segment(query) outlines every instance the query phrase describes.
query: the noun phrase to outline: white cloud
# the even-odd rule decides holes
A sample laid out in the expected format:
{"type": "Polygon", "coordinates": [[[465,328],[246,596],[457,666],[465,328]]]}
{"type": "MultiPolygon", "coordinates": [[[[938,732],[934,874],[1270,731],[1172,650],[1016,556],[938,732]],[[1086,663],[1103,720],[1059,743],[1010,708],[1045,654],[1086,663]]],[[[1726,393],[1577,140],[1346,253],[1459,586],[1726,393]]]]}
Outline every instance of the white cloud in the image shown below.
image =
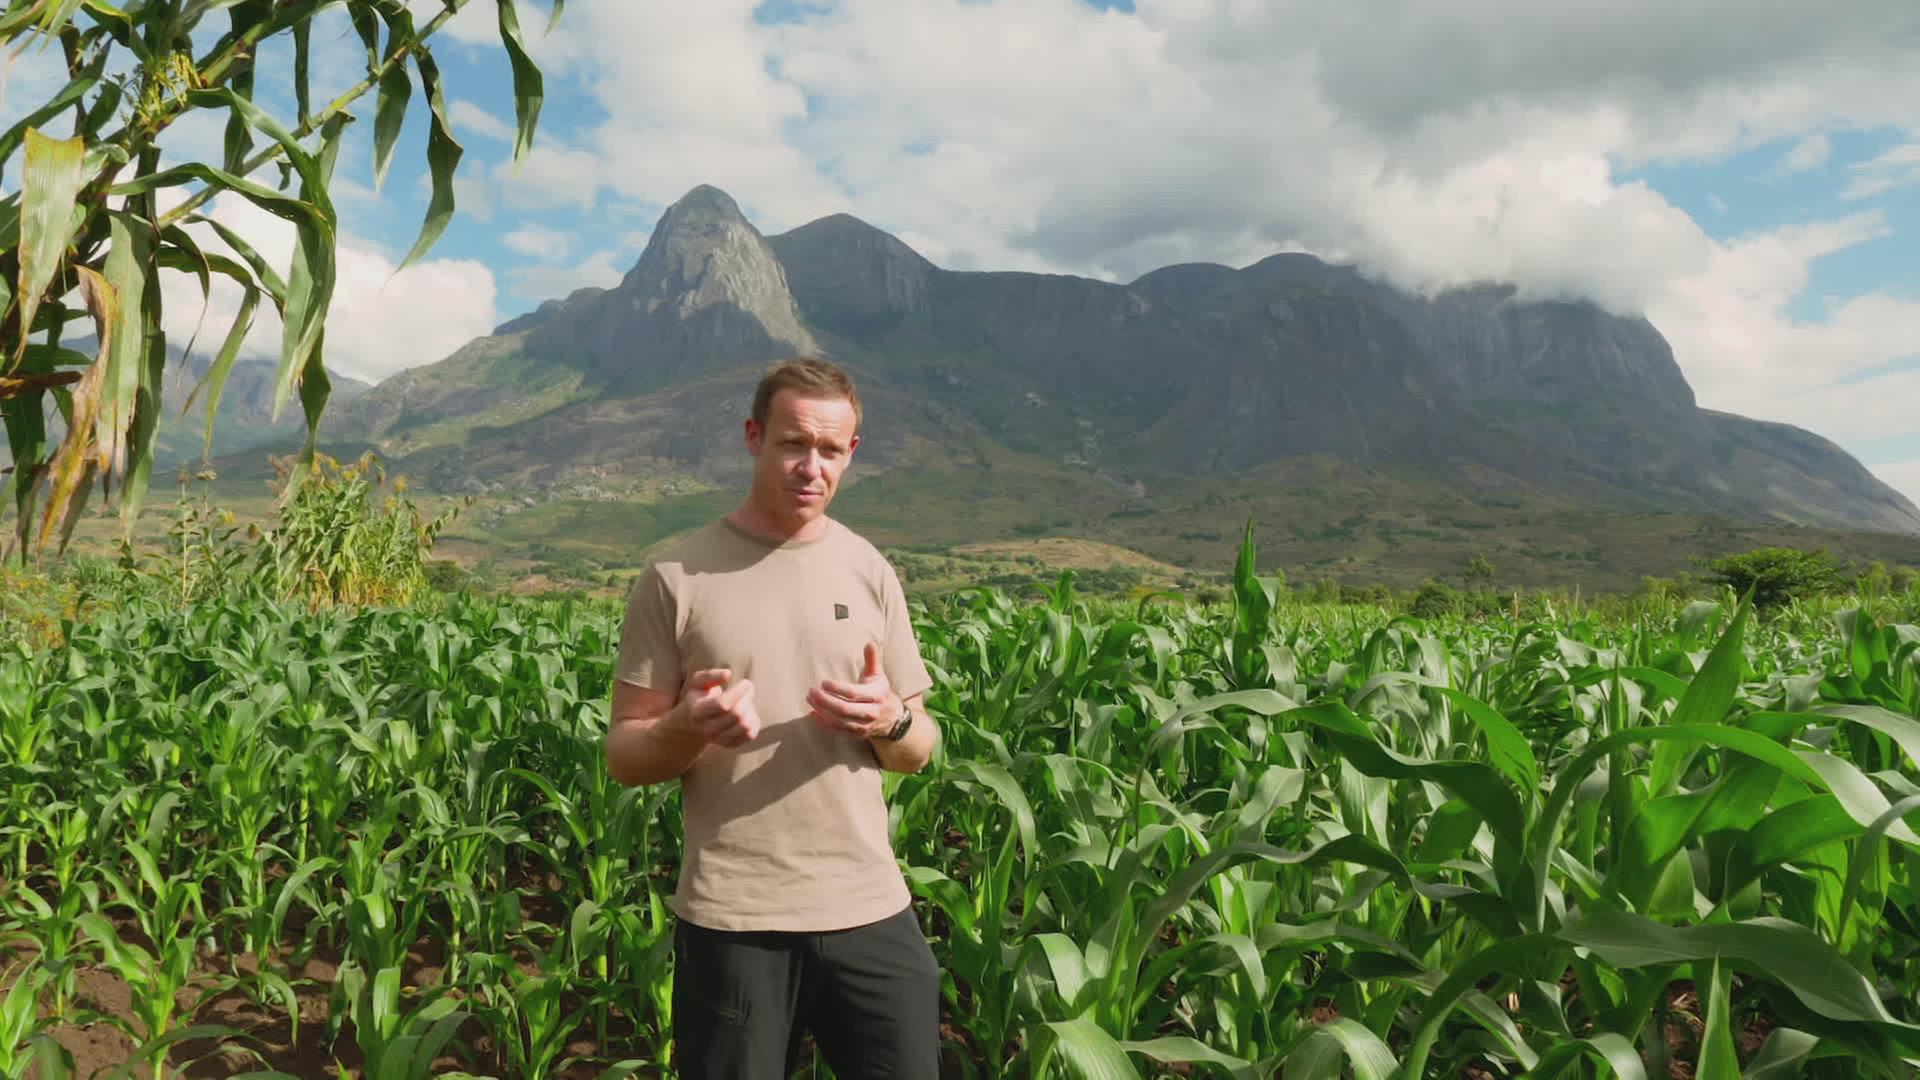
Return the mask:
{"type": "MultiPolygon", "coordinates": [[[[1073,272],[1123,281],[1165,263],[1197,259],[1241,265],[1282,249],[1306,249],[1426,291],[1491,278],[1514,280],[1530,295],[1589,297],[1619,312],[1648,315],[1668,337],[1702,404],[1802,424],[1838,440],[1913,429],[1897,408],[1909,377],[1843,381],[1913,350],[1920,305],[1871,293],[1806,322],[1793,317],[1816,259],[1890,234],[1880,213],[1793,222],[1727,241],[1624,170],[1677,158],[1707,165],[1775,140],[1791,140],[1780,166],[1808,171],[1831,160],[1831,130],[1912,124],[1911,101],[1920,100],[1920,11],[1903,0],[1852,4],[1839,14],[1787,1],[1682,5],[1646,0],[1584,8],[1488,0],[1463,8],[1395,1],[1352,11],[1294,0],[1138,0],[1136,15],[1099,11],[1080,1],[838,0],[821,13],[770,28],[753,22],[751,0],[692,5],[638,0],[571,5],[550,50],[573,58],[607,120],[553,150],[562,177],[533,169],[548,202],[664,204],[702,181],[727,189],[766,233],[846,210],[891,231],[943,266],[1073,272]]],[[[1904,148],[1857,170],[1856,188],[1882,191],[1920,175],[1904,148]]]]}
{"type": "MultiPolygon", "coordinates": [[[[374,381],[398,371],[443,358],[474,337],[489,333],[497,321],[494,278],[487,266],[470,260],[425,259],[395,276],[396,259],[365,237],[342,231],[336,246],[337,280],[327,323],[325,362],[330,371],[374,381]]],[[[183,345],[199,324],[196,352],[210,353],[218,348],[241,305],[240,289],[225,278],[215,277],[211,300],[203,303],[197,282],[191,275],[169,272],[162,276],[168,339],[183,345]]],[[[210,202],[210,216],[250,239],[263,258],[285,275],[294,244],[291,225],[235,196],[223,195],[210,202]]],[[[243,351],[248,356],[277,358],[281,350],[282,323],[263,294],[243,351]]],[[[206,251],[224,251],[224,244],[205,225],[191,227],[206,251]]]]}
{"type": "Polygon", "coordinates": [[[1815,133],[1800,140],[1782,158],[1779,164],[1779,171],[1786,173],[1797,173],[1817,169],[1826,164],[1832,155],[1832,142],[1825,133],[1815,133]]]}
{"type": "Polygon", "coordinates": [[[453,99],[448,104],[448,123],[453,128],[456,139],[464,139],[464,134],[471,133],[481,138],[510,144],[515,137],[515,128],[513,124],[496,116],[482,107],[463,99],[453,99]]]}
{"type": "Polygon", "coordinates": [[[1920,184],[1920,140],[1896,146],[1873,158],[1853,165],[1854,177],[1842,194],[1849,199],[1862,199],[1872,197],[1899,188],[1920,184]]]}
{"type": "Polygon", "coordinates": [[[529,224],[506,234],[502,238],[502,242],[508,249],[525,256],[544,262],[554,262],[564,259],[572,247],[574,236],[570,233],[535,224],[529,224]]]}
{"type": "Polygon", "coordinates": [[[1916,505],[1920,505],[1920,458],[1909,460],[1883,463],[1871,466],[1871,471],[1880,479],[1903,494],[1916,505]]]}
{"type": "Polygon", "coordinates": [[[619,283],[624,273],[622,261],[631,262],[630,256],[602,250],[576,263],[557,265],[543,265],[516,269],[509,272],[512,294],[530,302],[565,297],[577,289],[585,287],[611,288],[619,283]]]}
{"type": "Polygon", "coordinates": [[[609,181],[606,162],[594,151],[572,147],[550,132],[536,138],[535,144],[520,161],[499,160],[483,175],[492,194],[485,197],[489,203],[502,202],[514,208],[532,210],[570,209],[589,210],[594,206],[600,191],[609,181]]]}
{"type": "MultiPolygon", "coordinates": [[[[563,118],[550,95],[534,154],[517,165],[468,156],[457,184],[462,215],[485,222],[521,209],[659,208],[699,182],[720,185],[769,234],[841,210],[888,229],[943,266],[1075,272],[1120,280],[1177,260],[1247,263],[1282,249],[1307,249],[1420,288],[1507,277],[1536,295],[1587,295],[1621,312],[1645,312],[1669,338],[1703,405],[1804,424],[1838,440],[1913,429],[1893,406],[1915,388],[1910,376],[1856,377],[1916,348],[1916,303],[1881,294],[1856,297],[1811,320],[1794,317],[1818,258],[1890,235],[1882,213],[1784,223],[1723,240],[1625,170],[1678,159],[1707,164],[1780,141],[1779,168],[1832,166],[1832,131],[1909,130],[1908,143],[1845,169],[1846,194],[1862,199],[1920,181],[1920,144],[1911,104],[1920,98],[1920,9],[1907,0],[1859,0],[1834,10],[1790,0],[1682,4],[1650,0],[1583,6],[1480,0],[1467,6],[1382,0],[1363,9],[1297,0],[1137,0],[1137,14],[1098,11],[1081,0],[838,0],[798,21],[768,27],[753,20],[757,0],[575,0],[550,35],[544,6],[522,4],[522,27],[551,87],[580,88],[599,108],[563,118]]],[[[572,265],[540,266],[511,274],[512,295],[529,299],[616,280],[639,252],[615,246],[572,265]]],[[[451,23],[443,49],[467,49],[505,77],[494,4],[472,3],[451,23]]],[[[511,120],[454,97],[455,125],[485,140],[509,139],[511,120]]],[[[563,259],[551,237],[515,230],[522,254],[563,259]]],[[[440,0],[409,0],[421,19],[441,9],[440,0]]]]}

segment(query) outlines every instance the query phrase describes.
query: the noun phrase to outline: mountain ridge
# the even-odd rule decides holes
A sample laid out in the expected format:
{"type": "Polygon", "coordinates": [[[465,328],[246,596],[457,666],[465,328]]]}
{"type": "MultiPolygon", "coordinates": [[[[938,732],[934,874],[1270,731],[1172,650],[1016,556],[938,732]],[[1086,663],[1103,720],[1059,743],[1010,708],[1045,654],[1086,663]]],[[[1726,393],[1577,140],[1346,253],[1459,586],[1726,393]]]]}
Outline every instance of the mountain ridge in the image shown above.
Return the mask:
{"type": "Polygon", "coordinates": [[[1571,494],[1630,512],[1695,506],[1752,519],[1920,534],[1920,510],[1832,443],[1802,429],[1701,409],[1664,336],[1644,317],[1619,317],[1587,301],[1520,300],[1512,286],[1495,283],[1419,297],[1304,253],[1280,252],[1239,268],[1200,262],[1161,267],[1122,284],[1066,274],[945,270],[893,235],[845,212],[764,236],[724,191],[700,184],[667,209],[621,283],[546,301],[438,362],[397,375],[328,419],[334,435],[418,459],[434,482],[455,490],[504,481],[560,484],[583,475],[632,481],[674,473],[722,483],[742,473],[738,428],[748,391],[767,361],[788,355],[826,355],[854,369],[875,401],[861,457],[869,470],[957,463],[981,469],[1008,452],[1150,488],[1311,455],[1433,470],[1436,481],[1571,494]]]}

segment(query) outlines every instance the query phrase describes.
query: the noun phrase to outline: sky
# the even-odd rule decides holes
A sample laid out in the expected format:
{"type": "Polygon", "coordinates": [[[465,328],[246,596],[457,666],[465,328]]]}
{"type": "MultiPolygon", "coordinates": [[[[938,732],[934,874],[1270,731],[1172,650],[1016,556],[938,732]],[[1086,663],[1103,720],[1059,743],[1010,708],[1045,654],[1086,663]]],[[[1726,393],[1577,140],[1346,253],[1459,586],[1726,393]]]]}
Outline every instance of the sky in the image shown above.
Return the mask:
{"type": "MultiPolygon", "coordinates": [[[[1579,6],[1502,0],[1375,0],[1362,6],[1285,0],[571,0],[550,31],[545,0],[519,0],[520,23],[546,82],[534,149],[513,161],[514,104],[495,2],[472,0],[434,41],[461,160],[456,218],[427,258],[395,276],[426,209],[425,109],[417,89],[392,166],[375,188],[369,94],[337,167],[341,279],[328,329],[329,367],[368,380],[439,359],[503,321],[581,286],[612,286],[637,259],[661,210],[700,182],[724,188],[767,235],[842,211],[892,232],[942,267],[1067,272],[1123,282],[1169,262],[1205,261],[1241,266],[1281,250],[1308,251],[1417,291],[1497,278],[1532,296],[1581,298],[1653,322],[1705,407],[1795,424],[1833,440],[1918,503],[1920,496],[1920,209],[1920,6],[1909,0],[1854,0],[1829,8],[1796,0],[1633,0],[1579,6]]],[[[365,52],[338,8],[314,32],[314,101],[326,102],[364,73],[365,52]]],[[[169,326],[217,342],[238,302],[182,279],[169,285],[169,326]]],[[[16,57],[0,81],[0,122],[59,85],[51,55],[16,57]]],[[[212,213],[265,239],[260,250],[283,265],[292,244],[282,223],[232,196],[221,198],[212,213]]],[[[206,115],[167,133],[169,157],[218,160],[222,119],[206,115]]],[[[284,35],[261,48],[262,85],[293,68],[284,35]]],[[[258,319],[249,348],[274,354],[280,329],[270,317],[258,319]]],[[[293,100],[284,74],[261,100],[287,117],[293,100]]],[[[408,0],[423,22],[442,0],[408,0]]]]}

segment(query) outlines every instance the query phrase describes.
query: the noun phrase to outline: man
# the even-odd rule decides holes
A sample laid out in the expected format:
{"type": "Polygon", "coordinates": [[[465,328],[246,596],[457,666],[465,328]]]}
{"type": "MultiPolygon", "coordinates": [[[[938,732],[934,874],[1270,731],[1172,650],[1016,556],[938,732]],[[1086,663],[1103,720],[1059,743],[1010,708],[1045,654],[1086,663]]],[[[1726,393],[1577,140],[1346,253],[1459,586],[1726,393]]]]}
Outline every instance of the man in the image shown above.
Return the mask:
{"type": "Polygon", "coordinates": [[[875,547],[826,513],[859,443],[860,401],[851,379],[835,365],[805,358],[777,364],[760,380],[744,432],[754,464],[748,494],[737,508],[672,545],[636,580],[620,637],[606,757],[611,776],[626,786],[679,780],[684,803],[685,854],[674,898],[676,963],[672,1021],[678,1067],[684,1077],[744,1080],[781,1076],[808,1029],[838,1077],[933,1078],[938,1072],[939,975],[891,846],[881,771],[915,772],[929,762],[938,734],[920,699],[933,682],[918,651],[898,575],[875,547]]]}

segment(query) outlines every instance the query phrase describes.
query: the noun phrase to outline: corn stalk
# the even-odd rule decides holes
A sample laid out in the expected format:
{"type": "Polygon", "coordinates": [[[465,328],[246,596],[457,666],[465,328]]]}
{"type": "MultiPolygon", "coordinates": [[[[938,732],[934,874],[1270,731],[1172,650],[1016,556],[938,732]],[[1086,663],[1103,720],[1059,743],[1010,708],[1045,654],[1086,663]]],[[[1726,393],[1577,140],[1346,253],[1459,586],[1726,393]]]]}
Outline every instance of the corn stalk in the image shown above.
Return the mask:
{"type": "MultiPolygon", "coordinates": [[[[148,487],[169,351],[162,320],[161,270],[191,275],[206,298],[216,273],[240,286],[242,305],[187,404],[205,395],[209,454],[219,397],[264,294],[284,323],[272,401],[276,421],[296,395],[306,423],[306,445],[282,498],[290,500],[313,462],[316,427],[330,395],[323,337],[335,285],[338,217],[327,191],[355,102],[374,92],[373,180],[384,181],[417,79],[431,115],[426,149],[432,192],[421,228],[400,269],[420,259],[443,232],[455,208],[453,177],[463,152],[451,129],[430,39],[471,0],[453,0],[419,26],[404,0],[155,0],[116,6],[100,0],[9,0],[0,18],[0,44],[10,53],[57,48],[66,65],[67,84],[0,135],[0,167],[21,153],[21,190],[0,200],[0,421],[8,440],[15,527],[5,553],[65,549],[96,484],[109,502],[118,496],[122,536],[129,537],[148,487]],[[308,45],[317,15],[342,6],[366,48],[364,77],[321,109],[312,109],[308,45]],[[227,192],[293,224],[297,241],[287,266],[270,266],[247,238],[200,212],[208,200],[227,192]],[[181,119],[206,110],[227,115],[222,160],[187,161],[161,168],[159,138],[181,119]],[[275,118],[255,101],[255,86],[290,84],[298,105],[292,124],[275,118]],[[260,72],[255,64],[263,43],[282,33],[293,38],[293,72],[260,72]],[[204,248],[187,226],[209,226],[226,250],[204,248]],[[66,346],[74,329],[91,330],[90,353],[66,346]],[[277,186],[256,178],[269,163],[280,166],[277,186]],[[163,212],[161,192],[180,191],[184,197],[163,212]],[[57,415],[66,433],[55,442],[49,418],[57,415]],[[224,12],[223,32],[208,22],[224,12]]],[[[526,52],[515,0],[497,0],[501,40],[511,62],[516,103],[515,161],[529,151],[544,95],[541,73],[526,52]]]]}

